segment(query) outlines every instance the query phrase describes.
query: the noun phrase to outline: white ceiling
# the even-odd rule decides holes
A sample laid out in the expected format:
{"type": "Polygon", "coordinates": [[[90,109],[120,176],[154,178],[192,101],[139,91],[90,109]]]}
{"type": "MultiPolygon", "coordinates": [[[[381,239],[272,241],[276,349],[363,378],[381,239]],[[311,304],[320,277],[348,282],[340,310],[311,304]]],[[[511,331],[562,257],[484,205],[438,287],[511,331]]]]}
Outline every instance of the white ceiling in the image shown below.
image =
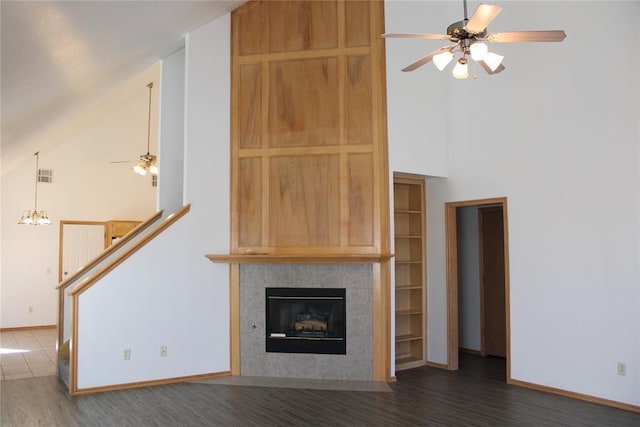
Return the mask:
{"type": "Polygon", "coordinates": [[[182,46],[183,36],[200,26],[232,10],[242,2],[238,0],[228,1],[4,1],[0,2],[1,24],[1,80],[2,148],[24,139],[35,127],[41,127],[53,122],[60,116],[70,112],[98,93],[104,93],[124,80],[145,69],[182,46]]]}

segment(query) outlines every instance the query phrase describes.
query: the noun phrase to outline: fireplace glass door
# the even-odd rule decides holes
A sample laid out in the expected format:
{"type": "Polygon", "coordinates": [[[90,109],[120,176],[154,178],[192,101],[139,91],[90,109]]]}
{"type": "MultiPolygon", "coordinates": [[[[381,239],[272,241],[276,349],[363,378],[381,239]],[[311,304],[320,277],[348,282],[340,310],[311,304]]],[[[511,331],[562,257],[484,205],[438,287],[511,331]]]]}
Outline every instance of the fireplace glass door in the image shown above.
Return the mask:
{"type": "Polygon", "coordinates": [[[346,354],[346,305],[345,301],[346,293],[344,288],[266,288],[266,352],[303,353],[334,354],[346,354]]]}

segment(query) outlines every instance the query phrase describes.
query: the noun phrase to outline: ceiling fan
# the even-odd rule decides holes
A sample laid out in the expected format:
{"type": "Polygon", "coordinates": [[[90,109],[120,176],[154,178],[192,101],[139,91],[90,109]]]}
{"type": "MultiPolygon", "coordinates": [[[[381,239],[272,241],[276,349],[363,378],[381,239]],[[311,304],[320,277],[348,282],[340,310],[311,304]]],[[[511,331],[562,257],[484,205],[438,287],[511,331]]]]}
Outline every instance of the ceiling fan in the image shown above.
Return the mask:
{"type": "Polygon", "coordinates": [[[140,155],[138,160],[113,161],[109,163],[129,163],[138,162],[133,168],[134,172],[143,176],[149,172],[153,175],[157,175],[158,173],[157,156],[150,154],[150,133],[151,111],[151,93],[153,86],[153,82],[150,82],[147,86],[149,89],[149,103],[148,118],[147,141],[147,153],[140,155]]]}
{"type": "Polygon", "coordinates": [[[496,43],[535,42],[562,42],[566,36],[564,30],[522,31],[504,32],[487,34],[487,27],[503,9],[499,6],[486,4],[479,5],[469,20],[467,16],[467,0],[463,0],[464,14],[464,19],[448,26],[446,34],[439,34],[417,33],[410,34],[388,33],[382,34],[382,38],[410,38],[444,40],[450,41],[455,44],[437,49],[401,70],[405,72],[412,71],[432,61],[437,68],[441,71],[453,60],[455,51],[459,51],[461,55],[452,71],[454,78],[465,79],[469,77],[467,55],[475,61],[490,75],[499,73],[505,69],[502,63],[503,56],[493,52],[489,52],[487,42],[496,43]]]}

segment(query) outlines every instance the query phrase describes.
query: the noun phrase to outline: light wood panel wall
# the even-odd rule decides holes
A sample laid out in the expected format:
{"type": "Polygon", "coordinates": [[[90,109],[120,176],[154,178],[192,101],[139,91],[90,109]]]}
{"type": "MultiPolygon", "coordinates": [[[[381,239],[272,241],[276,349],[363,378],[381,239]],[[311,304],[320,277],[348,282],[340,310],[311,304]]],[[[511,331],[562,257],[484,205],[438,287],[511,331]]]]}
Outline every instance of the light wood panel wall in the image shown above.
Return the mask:
{"type": "Polygon", "coordinates": [[[384,52],[380,36],[384,28],[383,3],[378,1],[324,1],[249,2],[232,13],[232,222],[231,253],[242,254],[248,250],[272,254],[387,254],[389,247],[384,52]]]}

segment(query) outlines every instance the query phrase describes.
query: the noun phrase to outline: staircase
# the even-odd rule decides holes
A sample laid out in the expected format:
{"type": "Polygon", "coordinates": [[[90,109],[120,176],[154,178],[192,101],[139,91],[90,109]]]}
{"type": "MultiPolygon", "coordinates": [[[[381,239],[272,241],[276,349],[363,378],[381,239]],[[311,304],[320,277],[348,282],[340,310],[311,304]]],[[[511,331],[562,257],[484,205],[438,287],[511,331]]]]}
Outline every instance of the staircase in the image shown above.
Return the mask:
{"type": "Polygon", "coordinates": [[[134,254],[184,215],[190,210],[190,205],[186,205],[177,211],[163,218],[163,211],[158,212],[132,230],[107,249],[101,254],[57,286],[58,294],[58,321],[57,326],[58,376],[73,395],[74,391],[74,377],[77,367],[77,350],[73,345],[73,338],[77,332],[78,325],[74,323],[74,314],[78,309],[76,295],[97,283],[102,278],[118,267],[125,260],[134,254]]]}

